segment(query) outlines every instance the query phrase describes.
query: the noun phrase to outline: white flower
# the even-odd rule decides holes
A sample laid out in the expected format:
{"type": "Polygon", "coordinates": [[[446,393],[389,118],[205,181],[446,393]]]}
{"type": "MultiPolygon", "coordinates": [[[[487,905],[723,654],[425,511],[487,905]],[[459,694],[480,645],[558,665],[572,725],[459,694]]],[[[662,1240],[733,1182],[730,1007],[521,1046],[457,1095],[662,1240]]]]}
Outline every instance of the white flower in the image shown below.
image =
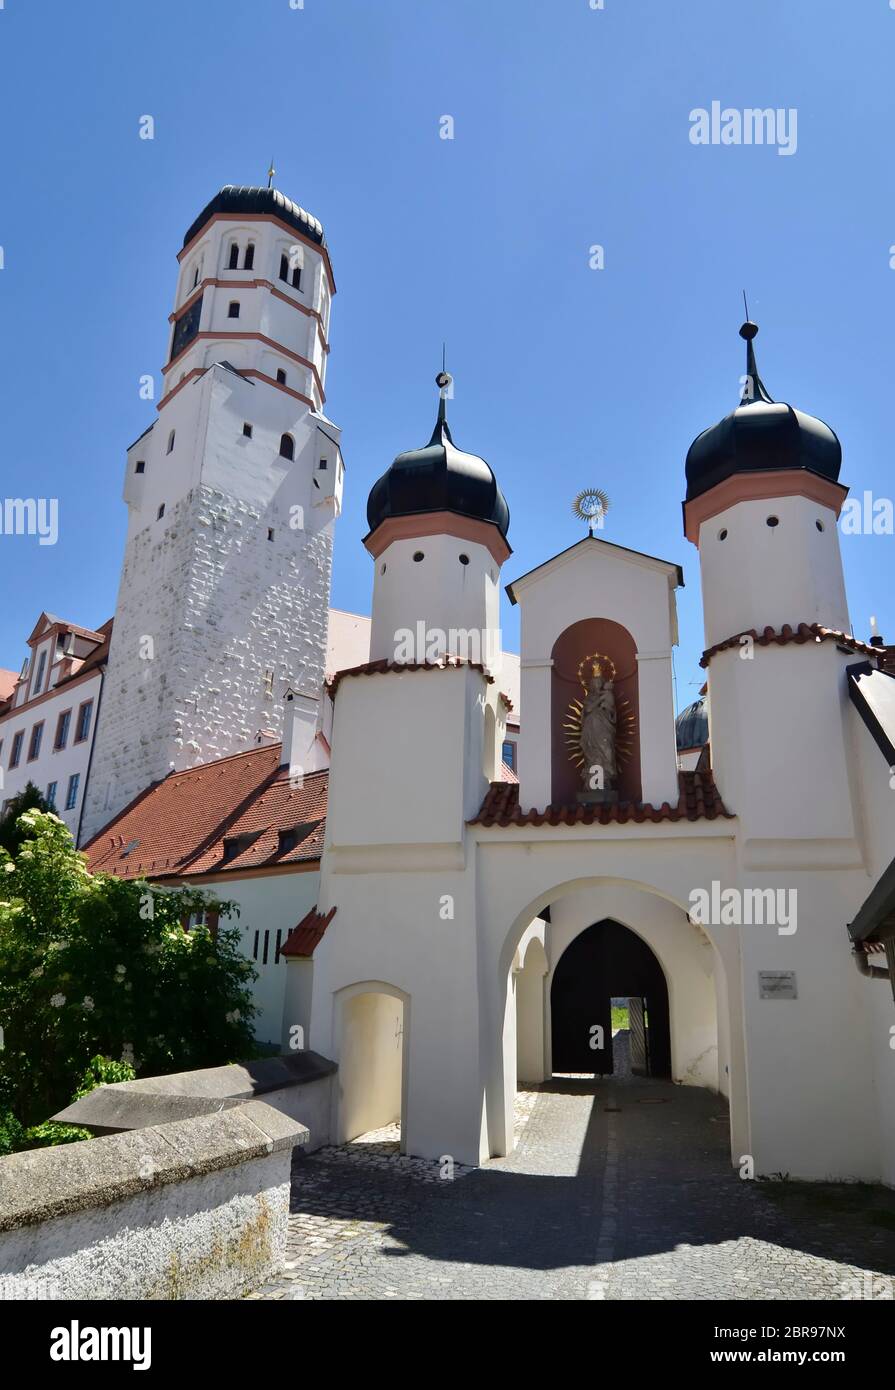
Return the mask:
{"type": "Polygon", "coordinates": [[[82,1002],[82,1007],[88,1012],[93,1010],[95,1006],[93,998],[87,995],[82,1002]]]}
{"type": "Polygon", "coordinates": [[[116,974],[123,976],[126,972],[126,968],[123,964],[116,965],[116,974]]]}
{"type": "Polygon", "coordinates": [[[43,973],[43,966],[39,966],[33,970],[30,974],[30,978],[40,978],[43,973]]]}
{"type": "Polygon", "coordinates": [[[15,872],[15,864],[11,862],[4,863],[4,868],[6,873],[10,873],[15,872]]]}
{"type": "Polygon", "coordinates": [[[56,1008],[61,1008],[66,1002],[66,998],[62,993],[57,993],[52,996],[50,1000],[51,1005],[56,1008]]]}
{"type": "Polygon", "coordinates": [[[226,1022],[231,1023],[237,1022],[241,1017],[241,1012],[237,1009],[226,1014],[225,1017],[226,1022]]]}

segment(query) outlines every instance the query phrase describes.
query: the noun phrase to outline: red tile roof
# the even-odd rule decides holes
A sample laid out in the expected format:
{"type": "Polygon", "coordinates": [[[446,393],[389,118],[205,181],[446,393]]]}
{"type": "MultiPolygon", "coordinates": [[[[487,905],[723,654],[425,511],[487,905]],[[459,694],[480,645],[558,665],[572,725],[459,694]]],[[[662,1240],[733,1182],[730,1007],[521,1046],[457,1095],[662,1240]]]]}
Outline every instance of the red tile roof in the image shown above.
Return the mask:
{"type": "Polygon", "coordinates": [[[334,700],[339,685],[344,678],[357,676],[425,670],[442,670],[468,666],[482,673],[486,681],[491,685],[494,678],[485,669],[481,663],[468,661],[463,657],[447,656],[439,660],[431,661],[399,663],[381,659],[337,672],[327,683],[330,694],[334,700]]]}
{"type": "Polygon", "coordinates": [[[180,877],[314,863],[321,857],[324,840],[328,771],[305,775],[301,786],[291,787],[286,767],[280,767],[281,745],[275,743],[176,773],[149,787],[84,847],[89,869],[122,877],[180,877]]]}
{"type": "Polygon", "coordinates": [[[307,958],[311,957],[337,911],[335,905],[327,914],[319,914],[315,905],[292,931],[280,951],[280,956],[290,958],[307,958]]]}
{"type": "Polygon", "coordinates": [[[519,779],[515,772],[506,762],[501,761],[501,782],[508,783],[518,784],[519,779]]]}
{"type": "Polygon", "coordinates": [[[726,649],[742,646],[742,637],[749,637],[760,646],[798,644],[814,642],[832,641],[853,651],[879,659],[881,666],[885,663],[887,655],[886,649],[865,643],[848,634],[816,624],[799,623],[795,628],[785,623],[779,632],[768,625],[760,634],[755,628],[736,634],[705,650],[699,664],[705,669],[714,655],[726,649]]]}
{"type": "Polygon", "coordinates": [[[18,682],[19,673],[0,668],[0,706],[6,703],[10,698],[18,682]]]}
{"type": "Polygon", "coordinates": [[[666,802],[660,807],[630,803],[604,804],[578,804],[571,806],[548,806],[544,811],[530,810],[523,812],[519,806],[519,787],[517,783],[492,782],[478,815],[468,824],[501,827],[515,826],[619,824],[724,818],[732,818],[731,814],[725,809],[710,772],[678,772],[680,796],[677,805],[673,807],[666,802]]]}

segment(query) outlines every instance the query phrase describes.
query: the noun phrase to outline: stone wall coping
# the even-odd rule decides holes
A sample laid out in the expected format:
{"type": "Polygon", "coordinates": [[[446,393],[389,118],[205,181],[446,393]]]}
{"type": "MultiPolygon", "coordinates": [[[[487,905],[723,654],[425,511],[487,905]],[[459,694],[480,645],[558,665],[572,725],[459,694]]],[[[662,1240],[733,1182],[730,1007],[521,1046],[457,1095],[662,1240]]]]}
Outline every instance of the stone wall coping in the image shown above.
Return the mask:
{"type": "Polygon", "coordinates": [[[308,1084],[336,1071],[336,1064],[314,1052],[302,1051],[290,1055],[104,1085],[93,1090],[52,1117],[54,1121],[107,1130],[129,1130],[219,1111],[285,1088],[308,1084]]]}
{"type": "Polygon", "coordinates": [[[308,1142],[309,1130],[261,1101],[251,1101],[208,1114],[105,1137],[19,1153],[0,1158],[0,1234],[132,1197],[166,1184],[177,1183],[231,1167],[308,1142]]]}

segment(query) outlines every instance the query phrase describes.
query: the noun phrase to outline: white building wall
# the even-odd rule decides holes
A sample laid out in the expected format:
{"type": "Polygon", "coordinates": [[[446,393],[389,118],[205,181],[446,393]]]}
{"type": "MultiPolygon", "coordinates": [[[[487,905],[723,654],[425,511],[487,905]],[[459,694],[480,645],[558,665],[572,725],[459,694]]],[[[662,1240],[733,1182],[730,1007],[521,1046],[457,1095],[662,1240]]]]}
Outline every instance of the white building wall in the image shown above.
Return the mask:
{"type": "Polygon", "coordinates": [[[102,672],[95,671],[84,679],[45,694],[21,708],[14,709],[0,723],[0,805],[12,799],[31,781],[45,797],[51,782],[57,783],[55,811],[76,837],[84,797],[102,685],[102,672]],[[82,704],[92,702],[90,729],[86,740],[76,741],[78,714],[82,704]],[[54,745],[59,715],[67,710],[71,711],[67,742],[63,749],[55,750],[54,745]],[[29,762],[28,755],[32,729],[41,720],[44,726],[38,758],[29,762]],[[24,735],[20,762],[14,769],[9,766],[15,736],[20,730],[24,735]],[[78,776],[77,798],[72,809],[64,809],[70,779],[78,776]]]}

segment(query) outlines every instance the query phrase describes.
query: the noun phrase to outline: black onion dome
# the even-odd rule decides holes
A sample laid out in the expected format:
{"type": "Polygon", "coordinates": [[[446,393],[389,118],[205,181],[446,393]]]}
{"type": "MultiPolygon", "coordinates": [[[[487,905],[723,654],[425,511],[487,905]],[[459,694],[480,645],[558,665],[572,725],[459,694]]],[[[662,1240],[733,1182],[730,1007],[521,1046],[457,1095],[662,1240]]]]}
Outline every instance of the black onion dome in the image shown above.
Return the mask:
{"type": "Polygon", "coordinates": [[[746,379],[740,402],[735,410],[698,436],[689,449],[686,461],[687,501],[697,497],[732,475],[749,472],[804,469],[832,481],[838,480],[842,459],[841,445],[834,431],[821,420],[771,398],[758,375],[752,341],[758,332],[756,324],[747,321],[739,330],[747,345],[746,379]]]}
{"type": "Polygon", "coordinates": [[[226,185],[215,195],[191,225],[184,238],[184,247],[190,243],[212,217],[219,213],[235,214],[240,216],[267,215],[274,216],[286,223],[308,239],[322,247],[326,245],[323,228],[319,221],[275,188],[226,185]]]}
{"type": "Polygon", "coordinates": [[[494,524],[506,541],[509,522],[509,508],[493,473],[486,460],[455,448],[446,418],[445,400],[442,394],[437,421],[430,441],[425,447],[398,455],[388,470],[375,483],[368,497],[367,518],[371,533],[388,518],[446,511],[494,524]]]}
{"type": "Polygon", "coordinates": [[[680,712],[675,721],[676,744],[678,751],[704,747],[709,741],[708,715],[705,696],[700,696],[697,700],[680,712]]]}

